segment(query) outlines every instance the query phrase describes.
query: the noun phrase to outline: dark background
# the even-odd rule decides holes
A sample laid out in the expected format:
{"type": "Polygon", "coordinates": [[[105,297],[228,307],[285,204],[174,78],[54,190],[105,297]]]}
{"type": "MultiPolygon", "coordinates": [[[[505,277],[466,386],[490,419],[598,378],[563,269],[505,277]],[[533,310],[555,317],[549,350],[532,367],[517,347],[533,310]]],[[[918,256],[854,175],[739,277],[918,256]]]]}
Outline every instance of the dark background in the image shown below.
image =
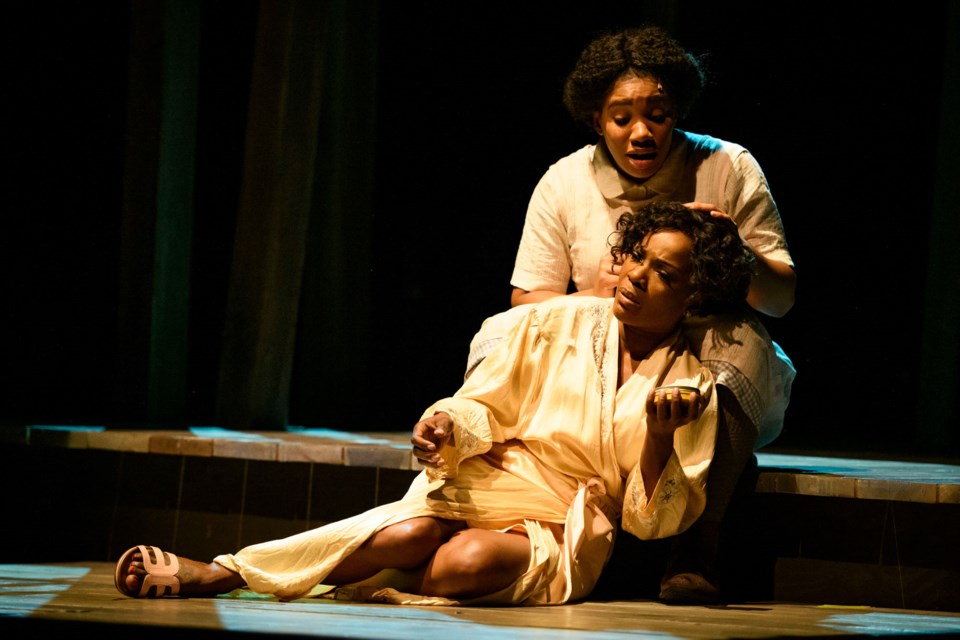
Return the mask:
{"type": "MultiPolygon", "coordinates": [[[[368,222],[371,234],[338,241],[369,284],[332,317],[364,327],[364,345],[324,346],[324,283],[336,277],[313,252],[307,258],[289,409],[289,424],[353,430],[406,431],[433,400],[455,392],[462,377],[470,339],[484,318],[509,306],[509,279],[529,194],[549,164],[594,139],[561,109],[561,83],[583,45],[600,30],[660,21],[693,53],[708,54],[709,87],[682,127],[737,142],[749,148],[764,169],[781,212],[799,275],[796,308],[766,325],[799,370],[779,447],[945,457],[960,456],[957,427],[957,333],[935,321],[957,315],[956,200],[946,204],[960,175],[951,147],[956,89],[957,8],[944,0],[916,4],[819,2],[636,2],[625,5],[463,2],[368,2],[350,14],[375,44],[374,90],[360,102],[335,106],[370,116],[373,135],[359,138],[339,156],[370,160],[368,176],[347,171],[344,180],[373,185],[354,213],[368,222]],[[338,375],[345,358],[361,358],[349,375],[338,375]]],[[[11,4],[4,23],[3,273],[5,398],[0,409],[3,424],[143,425],[143,416],[117,408],[117,319],[131,6],[130,2],[28,2],[11,4]]],[[[195,426],[215,423],[217,375],[240,181],[258,2],[201,2],[198,111],[187,408],[180,422],[195,426]]],[[[322,219],[311,219],[312,234],[331,229],[322,219]]]]}

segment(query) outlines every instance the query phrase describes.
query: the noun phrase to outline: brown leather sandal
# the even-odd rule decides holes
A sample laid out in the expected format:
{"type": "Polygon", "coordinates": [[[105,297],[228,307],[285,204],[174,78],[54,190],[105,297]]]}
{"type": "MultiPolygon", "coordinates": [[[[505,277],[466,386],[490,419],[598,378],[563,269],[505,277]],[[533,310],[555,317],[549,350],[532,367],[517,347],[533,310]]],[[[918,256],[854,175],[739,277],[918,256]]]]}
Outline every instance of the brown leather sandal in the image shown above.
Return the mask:
{"type": "Polygon", "coordinates": [[[177,596],[180,589],[180,582],[176,575],[179,570],[179,561],[176,555],[163,551],[157,547],[140,545],[131,548],[123,554],[117,564],[115,572],[115,587],[124,595],[135,598],[153,598],[171,596],[177,596]],[[124,582],[129,573],[129,567],[133,559],[133,555],[138,552],[142,554],[142,562],[147,575],[143,577],[139,591],[135,591],[128,588],[124,582]]]}

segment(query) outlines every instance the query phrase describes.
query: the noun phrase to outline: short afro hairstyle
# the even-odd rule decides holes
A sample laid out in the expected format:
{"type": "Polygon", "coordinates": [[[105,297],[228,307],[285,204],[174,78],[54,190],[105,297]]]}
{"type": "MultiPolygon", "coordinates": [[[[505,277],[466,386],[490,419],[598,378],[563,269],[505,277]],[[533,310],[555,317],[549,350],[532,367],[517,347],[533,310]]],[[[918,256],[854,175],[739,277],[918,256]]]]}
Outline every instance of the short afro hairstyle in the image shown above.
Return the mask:
{"type": "Polygon", "coordinates": [[[662,84],[668,97],[672,100],[678,118],[686,117],[705,84],[704,58],[695,56],[684,49],[659,26],[645,26],[601,35],[587,45],[564,83],[563,104],[574,119],[593,129],[593,115],[602,109],[603,102],[616,81],[625,75],[632,73],[642,77],[651,77],[662,84]]]}

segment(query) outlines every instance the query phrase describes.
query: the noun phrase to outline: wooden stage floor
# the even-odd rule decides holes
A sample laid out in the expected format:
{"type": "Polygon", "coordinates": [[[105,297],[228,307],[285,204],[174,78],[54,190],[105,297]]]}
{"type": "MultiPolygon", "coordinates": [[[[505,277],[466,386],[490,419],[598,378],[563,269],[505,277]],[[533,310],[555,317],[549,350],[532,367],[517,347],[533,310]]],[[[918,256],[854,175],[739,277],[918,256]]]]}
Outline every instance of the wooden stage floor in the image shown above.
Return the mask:
{"type": "Polygon", "coordinates": [[[762,602],[722,606],[671,606],[653,601],[591,601],[558,607],[510,608],[418,607],[352,603],[322,599],[303,599],[287,603],[243,591],[213,599],[178,599],[140,600],[123,597],[114,589],[112,563],[0,564],[0,639],[73,637],[142,639],[147,638],[334,638],[431,640],[508,639],[610,640],[632,638],[677,638],[704,639],[916,636],[929,637],[960,637],[960,613],[762,602]]]}

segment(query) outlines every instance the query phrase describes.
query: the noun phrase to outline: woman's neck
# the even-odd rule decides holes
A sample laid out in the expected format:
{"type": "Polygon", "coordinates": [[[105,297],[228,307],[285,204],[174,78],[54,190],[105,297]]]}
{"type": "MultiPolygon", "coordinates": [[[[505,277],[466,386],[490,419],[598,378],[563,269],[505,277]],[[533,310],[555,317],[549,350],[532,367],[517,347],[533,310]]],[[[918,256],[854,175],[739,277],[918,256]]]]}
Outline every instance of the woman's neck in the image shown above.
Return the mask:
{"type": "Polygon", "coordinates": [[[660,332],[648,332],[620,323],[620,351],[623,356],[628,356],[635,361],[640,361],[649,355],[657,346],[661,344],[668,334],[660,332]]]}
{"type": "Polygon", "coordinates": [[[618,389],[631,377],[638,366],[639,362],[646,358],[665,338],[666,334],[644,332],[620,323],[619,328],[619,354],[618,389]]]}

